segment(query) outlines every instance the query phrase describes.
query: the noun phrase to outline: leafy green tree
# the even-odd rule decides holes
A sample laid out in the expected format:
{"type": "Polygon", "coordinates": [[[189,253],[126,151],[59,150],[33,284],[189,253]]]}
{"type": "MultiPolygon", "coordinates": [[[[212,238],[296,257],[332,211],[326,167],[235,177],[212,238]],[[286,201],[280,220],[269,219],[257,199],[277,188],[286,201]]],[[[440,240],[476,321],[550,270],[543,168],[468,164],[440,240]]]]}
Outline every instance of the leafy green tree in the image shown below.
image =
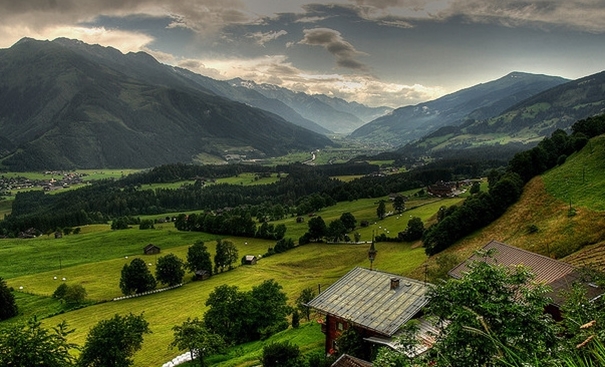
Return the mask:
{"type": "Polygon", "coordinates": [[[132,358],[137,351],[141,349],[144,335],[150,333],[149,325],[142,315],[133,315],[132,313],[126,316],[121,316],[116,314],[113,318],[106,320],[102,320],[93,327],[88,334],[80,356],[78,360],[78,366],[83,367],[106,367],[110,366],[121,367],[127,367],[133,364],[132,358]]]}
{"type": "Polygon", "coordinates": [[[188,248],[187,255],[187,260],[185,266],[188,270],[192,272],[201,271],[206,271],[210,276],[212,273],[212,265],[211,256],[206,247],[203,241],[199,240],[192,245],[188,248]]]}
{"type": "Polygon", "coordinates": [[[293,328],[298,328],[300,325],[300,315],[298,310],[296,309],[294,309],[292,313],[292,317],[291,324],[293,328]]]}
{"type": "Polygon", "coordinates": [[[302,290],[296,301],[297,307],[309,322],[310,320],[311,308],[308,306],[306,306],[311,300],[315,298],[315,292],[311,286],[302,290]]]}
{"type": "Polygon", "coordinates": [[[384,218],[386,214],[386,209],[385,202],[384,200],[380,200],[378,206],[376,210],[377,215],[379,219],[384,219],[384,218]]]}
{"type": "Polygon", "coordinates": [[[321,216],[317,216],[309,219],[308,224],[308,231],[310,238],[316,241],[320,241],[327,233],[327,227],[325,222],[321,216]]]}
{"type": "Polygon", "coordinates": [[[0,277],[0,321],[10,318],[18,314],[18,308],[14,296],[11,291],[8,287],[4,279],[0,277]]]}
{"type": "Polygon", "coordinates": [[[51,332],[41,327],[41,323],[34,317],[25,323],[19,323],[13,324],[0,328],[0,366],[15,367],[31,367],[35,366],[54,367],[62,367],[73,366],[75,359],[70,351],[77,348],[76,344],[67,343],[67,336],[74,331],[68,329],[67,325],[64,321],[56,327],[51,332]]]}
{"type": "Polygon", "coordinates": [[[267,337],[288,327],[288,322],[286,318],[292,310],[287,304],[287,298],[280,285],[273,280],[268,280],[254,287],[248,292],[242,292],[235,286],[222,285],[215,288],[210,294],[206,302],[207,310],[203,317],[205,326],[213,333],[219,334],[229,343],[241,343],[267,337]]]}
{"type": "Polygon", "coordinates": [[[274,239],[278,240],[283,239],[287,230],[287,228],[285,224],[281,223],[279,224],[277,224],[274,229],[274,239]]]}
{"type": "Polygon", "coordinates": [[[262,362],[263,367],[304,367],[304,360],[302,355],[298,346],[287,341],[283,342],[279,342],[268,344],[263,347],[262,362]]]}
{"type": "Polygon", "coordinates": [[[122,269],[121,273],[120,286],[122,293],[126,295],[140,293],[155,289],[157,284],[155,279],[144,261],[139,258],[134,258],[130,264],[125,264],[122,269]]]}
{"type": "Polygon", "coordinates": [[[282,290],[282,286],[272,279],[263,281],[260,285],[253,287],[250,293],[250,298],[252,302],[252,328],[258,336],[263,339],[271,335],[288,327],[287,317],[292,311],[287,302],[287,296],[282,290]]]}
{"type": "Polygon", "coordinates": [[[227,240],[223,240],[219,239],[216,243],[216,248],[214,260],[215,266],[215,273],[222,272],[227,268],[229,270],[233,269],[233,264],[235,264],[239,259],[238,251],[233,242],[227,240]]]}
{"type": "Polygon", "coordinates": [[[140,221],[139,228],[140,230],[155,229],[154,222],[153,220],[149,219],[145,219],[140,221]]]}
{"type": "Polygon", "coordinates": [[[180,258],[173,254],[169,254],[158,258],[155,273],[157,281],[172,286],[182,283],[183,278],[185,273],[183,262],[180,258]]]}
{"type": "Polygon", "coordinates": [[[82,303],[86,300],[87,292],[83,286],[79,284],[73,284],[75,285],[68,286],[62,299],[68,304],[73,305],[82,303]]]}
{"type": "Polygon", "coordinates": [[[357,221],[353,214],[352,215],[350,212],[346,212],[342,214],[341,213],[340,220],[346,229],[347,232],[350,231],[354,230],[356,227],[357,221]]]}
{"type": "Polygon", "coordinates": [[[401,214],[405,209],[405,201],[402,195],[398,195],[394,198],[393,203],[393,208],[397,213],[401,214]]]}
{"type": "Polygon", "coordinates": [[[52,296],[54,298],[59,300],[63,300],[67,292],[68,286],[66,283],[61,283],[55,290],[52,296]]]}
{"type": "Polygon", "coordinates": [[[209,295],[205,304],[208,308],[203,317],[204,325],[213,333],[221,335],[227,343],[244,342],[247,338],[247,333],[242,323],[242,319],[250,314],[249,307],[251,304],[249,297],[245,294],[239,291],[237,286],[222,285],[215,288],[209,295]]]}
{"type": "Polygon", "coordinates": [[[206,367],[205,358],[210,355],[222,352],[227,345],[220,335],[212,333],[205,327],[204,323],[196,318],[192,320],[188,318],[183,324],[172,327],[174,334],[174,338],[170,345],[171,348],[176,348],[181,351],[188,350],[191,354],[193,359],[198,361],[200,367],[206,367]]]}
{"type": "Polygon", "coordinates": [[[422,238],[425,229],[421,218],[417,217],[412,217],[408,222],[407,226],[405,231],[399,233],[398,237],[404,241],[410,242],[418,240],[422,238]]]}
{"type": "Polygon", "coordinates": [[[505,350],[510,351],[526,362],[547,359],[557,342],[558,330],[551,316],[544,312],[544,308],[551,300],[545,295],[549,290],[544,285],[533,283],[533,274],[523,267],[509,268],[498,265],[491,265],[483,260],[469,264],[470,270],[461,280],[450,279],[437,285],[429,291],[430,302],[427,311],[442,321],[447,321],[430,352],[432,356],[446,365],[463,366],[493,366],[497,357],[505,350]]]}
{"type": "Polygon", "coordinates": [[[126,229],[129,227],[128,223],[128,219],[125,217],[120,217],[118,218],[117,218],[112,221],[111,228],[113,230],[119,230],[126,229]]]}
{"type": "Polygon", "coordinates": [[[331,241],[336,242],[343,240],[345,236],[347,231],[344,224],[343,224],[341,220],[337,219],[332,221],[331,221],[329,225],[327,230],[326,237],[330,239],[331,241]]]}

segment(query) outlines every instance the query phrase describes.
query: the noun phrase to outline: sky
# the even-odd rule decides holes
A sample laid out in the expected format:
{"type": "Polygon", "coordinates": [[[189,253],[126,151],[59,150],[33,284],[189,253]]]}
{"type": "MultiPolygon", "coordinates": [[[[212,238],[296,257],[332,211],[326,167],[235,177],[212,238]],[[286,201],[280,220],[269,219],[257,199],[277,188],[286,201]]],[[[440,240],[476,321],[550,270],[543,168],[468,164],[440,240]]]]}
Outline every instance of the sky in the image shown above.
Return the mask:
{"type": "Polygon", "coordinates": [[[499,78],[513,71],[552,75],[575,79],[605,70],[605,0],[338,0],[317,2],[301,0],[0,0],[0,48],[8,48],[24,37],[46,40],[65,37],[116,48],[125,53],[141,51],[147,52],[163,63],[181,67],[220,80],[238,78],[276,85],[312,94],[320,93],[373,106],[400,107],[434,99],[467,87],[499,78]]]}

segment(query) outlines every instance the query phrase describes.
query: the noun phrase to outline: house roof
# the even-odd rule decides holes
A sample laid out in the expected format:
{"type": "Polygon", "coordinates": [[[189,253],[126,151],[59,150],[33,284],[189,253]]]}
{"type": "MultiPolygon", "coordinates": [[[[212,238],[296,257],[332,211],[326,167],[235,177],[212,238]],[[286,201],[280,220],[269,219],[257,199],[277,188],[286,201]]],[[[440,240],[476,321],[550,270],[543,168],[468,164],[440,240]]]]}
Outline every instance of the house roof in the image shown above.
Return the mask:
{"type": "Polygon", "coordinates": [[[346,354],[342,354],[331,366],[332,367],[372,367],[373,365],[372,363],[352,356],[346,354]]]}
{"type": "MultiPolygon", "coordinates": [[[[496,250],[492,257],[485,257],[478,254],[473,254],[469,259],[453,268],[448,274],[453,277],[460,279],[469,270],[468,266],[470,261],[483,261],[491,264],[496,263],[505,266],[513,266],[522,265],[528,268],[534,273],[536,282],[545,284],[551,287],[552,291],[549,295],[552,298],[555,305],[560,305],[563,300],[560,292],[568,288],[575,282],[581,280],[581,274],[576,268],[569,264],[541,255],[496,241],[492,240],[482,248],[485,250],[496,250]]],[[[591,284],[586,283],[588,292],[589,299],[593,299],[603,293],[603,290],[591,284]]]]}
{"type": "Polygon", "coordinates": [[[418,344],[402,346],[398,341],[398,338],[402,332],[402,331],[397,332],[393,337],[387,337],[389,338],[375,336],[364,339],[370,342],[387,346],[392,349],[400,351],[409,357],[412,358],[425,352],[433,346],[440,331],[433,323],[422,317],[418,318],[419,322],[417,326],[418,328],[414,335],[414,336],[418,344]]]}
{"type": "Polygon", "coordinates": [[[427,293],[429,286],[425,283],[393,274],[356,267],[333,284],[311,301],[307,305],[323,313],[333,315],[365,328],[390,337],[428,303],[427,293]],[[391,279],[399,279],[399,287],[393,290],[391,288],[391,279]]]}
{"type": "Polygon", "coordinates": [[[144,247],[145,250],[148,250],[156,248],[160,249],[159,248],[159,247],[155,245],[151,244],[149,244],[144,247]]]}

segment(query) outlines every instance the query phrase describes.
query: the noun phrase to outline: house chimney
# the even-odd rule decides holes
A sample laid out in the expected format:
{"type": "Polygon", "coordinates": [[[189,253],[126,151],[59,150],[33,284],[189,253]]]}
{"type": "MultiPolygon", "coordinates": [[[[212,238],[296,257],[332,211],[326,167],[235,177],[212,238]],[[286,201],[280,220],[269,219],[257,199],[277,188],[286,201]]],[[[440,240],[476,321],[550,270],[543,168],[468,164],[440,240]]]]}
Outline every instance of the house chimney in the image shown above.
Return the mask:
{"type": "Polygon", "coordinates": [[[398,278],[391,278],[390,281],[390,290],[394,290],[398,288],[399,288],[400,283],[400,279],[398,278]]]}

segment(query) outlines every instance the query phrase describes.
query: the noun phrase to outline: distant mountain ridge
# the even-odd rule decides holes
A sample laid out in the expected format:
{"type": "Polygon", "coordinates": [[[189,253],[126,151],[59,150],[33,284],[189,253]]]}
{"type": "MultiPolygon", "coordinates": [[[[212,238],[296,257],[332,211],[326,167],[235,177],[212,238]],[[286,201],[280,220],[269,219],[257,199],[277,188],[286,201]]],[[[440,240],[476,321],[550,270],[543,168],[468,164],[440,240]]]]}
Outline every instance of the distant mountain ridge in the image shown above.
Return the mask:
{"type": "Polygon", "coordinates": [[[252,81],[236,78],[229,81],[232,86],[243,87],[256,91],[271,99],[279,100],[290,107],[305,118],[314,121],[323,127],[333,132],[340,133],[349,133],[368,122],[393,110],[388,107],[370,107],[354,102],[348,102],[342,99],[319,94],[310,95],[305,93],[292,91],[275,85],[267,84],[258,84],[252,81]]]}
{"type": "Polygon", "coordinates": [[[443,127],[419,140],[399,149],[399,153],[421,155],[472,148],[479,146],[503,146],[517,144],[522,150],[534,145],[557,129],[567,130],[574,122],[596,115],[605,113],[605,71],[562,84],[539,93],[508,108],[498,115],[480,120],[467,120],[463,125],[443,127]]]}
{"type": "Polygon", "coordinates": [[[228,155],[254,158],[285,154],[293,149],[311,150],[333,144],[326,137],[295,125],[272,113],[227,99],[142,52],[124,54],[113,48],[86,44],[80,41],[61,38],[53,41],[21,40],[10,48],[0,50],[0,126],[0,151],[4,156],[1,164],[12,170],[120,167],[149,167],[167,163],[194,161],[201,153],[223,158],[228,155]]]}
{"type": "Polygon", "coordinates": [[[566,78],[517,72],[513,72],[499,79],[467,88],[428,102],[402,107],[355,130],[350,136],[364,141],[374,141],[386,143],[396,147],[419,139],[443,127],[453,125],[459,125],[470,119],[483,119],[495,116],[512,106],[532,96],[568,81],[566,78]]]}

